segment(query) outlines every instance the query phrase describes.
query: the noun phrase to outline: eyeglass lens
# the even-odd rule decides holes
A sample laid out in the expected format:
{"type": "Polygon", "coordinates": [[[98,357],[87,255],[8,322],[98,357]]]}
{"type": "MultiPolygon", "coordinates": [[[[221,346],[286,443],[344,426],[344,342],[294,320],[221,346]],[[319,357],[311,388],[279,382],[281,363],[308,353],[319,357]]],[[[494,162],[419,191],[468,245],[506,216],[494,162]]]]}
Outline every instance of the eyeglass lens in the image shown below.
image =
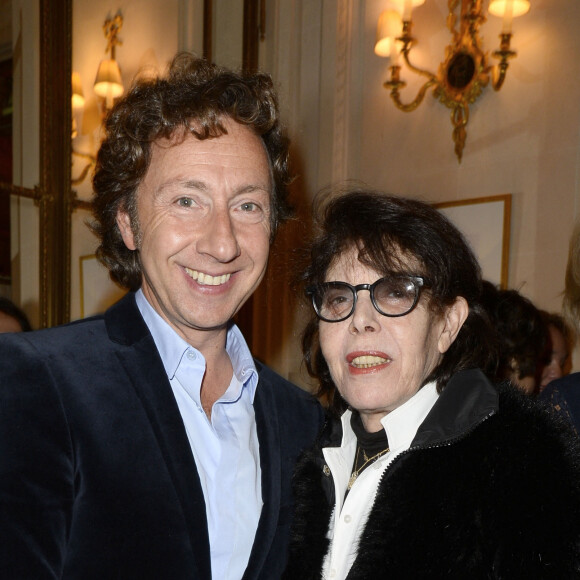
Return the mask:
{"type": "MultiPolygon", "coordinates": [[[[382,314],[388,316],[402,316],[412,309],[416,301],[418,288],[410,277],[390,277],[379,280],[370,286],[371,295],[375,308],[382,314]]],[[[355,299],[355,288],[343,282],[330,282],[320,286],[314,297],[317,311],[322,318],[332,321],[343,319],[349,317],[354,309],[355,299]]]]}

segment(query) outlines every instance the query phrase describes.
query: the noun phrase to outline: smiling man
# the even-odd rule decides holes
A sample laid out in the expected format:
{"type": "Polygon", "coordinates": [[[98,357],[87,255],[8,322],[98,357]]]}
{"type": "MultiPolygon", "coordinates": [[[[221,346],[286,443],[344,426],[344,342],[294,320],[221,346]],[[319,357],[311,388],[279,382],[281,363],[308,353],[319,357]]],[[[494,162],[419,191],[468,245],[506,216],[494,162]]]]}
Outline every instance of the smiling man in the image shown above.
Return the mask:
{"type": "Polygon", "coordinates": [[[234,580],[279,578],[285,565],[291,512],[290,480],[297,455],[317,436],[323,413],[314,399],[254,360],[233,318],[257,287],[265,274],[270,246],[280,222],[287,218],[288,142],[281,129],[271,78],[262,74],[242,76],[182,53],[172,63],[167,78],[138,82],[109,115],[94,177],[94,230],[101,242],[97,252],[115,280],[131,292],[102,316],[58,328],[3,339],[0,346],[5,357],[0,376],[0,567],[3,578],[149,578],[234,580]]]}

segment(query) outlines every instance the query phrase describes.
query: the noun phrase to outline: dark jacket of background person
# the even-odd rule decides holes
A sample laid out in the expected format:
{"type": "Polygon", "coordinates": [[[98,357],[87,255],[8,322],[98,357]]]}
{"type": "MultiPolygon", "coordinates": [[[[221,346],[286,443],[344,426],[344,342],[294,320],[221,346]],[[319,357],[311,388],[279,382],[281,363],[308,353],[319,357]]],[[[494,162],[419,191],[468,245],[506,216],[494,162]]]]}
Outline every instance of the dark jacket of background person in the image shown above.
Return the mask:
{"type": "Polygon", "coordinates": [[[539,396],[539,399],[548,402],[557,414],[561,416],[572,425],[577,435],[580,435],[580,373],[573,373],[550,382],[542,391],[539,396]]]}
{"type": "MultiPolygon", "coordinates": [[[[131,293],[104,315],[55,329],[1,336],[2,368],[0,416],[0,498],[4,499],[0,516],[0,578],[10,580],[143,578],[181,580],[210,580],[210,558],[204,499],[197,471],[181,416],[155,343],[138,310],[131,293]],[[91,349],[92,342],[99,342],[99,350],[91,349]]],[[[263,507],[245,578],[268,580],[278,579],[285,564],[291,512],[291,476],[297,454],[315,439],[323,413],[313,398],[256,362],[260,377],[254,404],[260,449],[263,507]]]]}
{"type": "MultiPolygon", "coordinates": [[[[353,580],[373,578],[404,579],[450,578],[459,579],[567,579],[580,577],[580,553],[575,541],[580,535],[580,466],[567,460],[578,445],[565,424],[557,426],[549,413],[511,386],[494,387],[479,370],[458,372],[450,381],[418,430],[410,449],[397,457],[385,472],[361,539],[357,556],[347,578],[353,580]]],[[[301,459],[296,472],[296,518],[285,580],[321,579],[322,562],[328,547],[326,535],[334,501],[334,486],[320,448],[340,444],[342,434],[340,420],[328,422],[319,445],[301,459]]]]}

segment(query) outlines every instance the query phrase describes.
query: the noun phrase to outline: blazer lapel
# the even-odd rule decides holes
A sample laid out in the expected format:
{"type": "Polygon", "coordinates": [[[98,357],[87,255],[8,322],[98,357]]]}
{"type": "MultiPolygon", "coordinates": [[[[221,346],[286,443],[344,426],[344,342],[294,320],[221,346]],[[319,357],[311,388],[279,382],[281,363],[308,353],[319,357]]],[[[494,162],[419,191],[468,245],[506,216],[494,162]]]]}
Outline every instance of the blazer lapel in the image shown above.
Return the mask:
{"type": "Polygon", "coordinates": [[[280,443],[278,425],[278,410],[269,385],[265,384],[264,380],[260,378],[254,401],[254,408],[256,420],[260,454],[262,496],[263,504],[255,539],[246,571],[242,580],[251,580],[259,577],[260,571],[269,552],[277,527],[281,498],[281,474],[280,443]]]}
{"type": "Polygon", "coordinates": [[[137,308],[133,294],[130,294],[106,312],[105,317],[108,331],[112,340],[122,345],[116,352],[147,414],[175,487],[188,527],[192,550],[197,570],[192,570],[192,577],[211,580],[211,565],[206,513],[203,492],[183,422],[162,363],[152,337],[137,308]]]}

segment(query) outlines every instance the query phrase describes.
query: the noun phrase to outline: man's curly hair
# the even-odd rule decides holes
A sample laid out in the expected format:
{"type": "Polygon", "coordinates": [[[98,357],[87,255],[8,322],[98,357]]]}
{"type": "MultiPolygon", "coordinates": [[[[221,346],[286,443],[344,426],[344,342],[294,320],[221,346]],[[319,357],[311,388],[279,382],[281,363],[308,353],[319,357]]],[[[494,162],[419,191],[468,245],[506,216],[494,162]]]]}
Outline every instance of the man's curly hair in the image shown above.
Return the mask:
{"type": "Polygon", "coordinates": [[[277,95],[270,76],[263,73],[238,73],[215,65],[187,53],[180,53],[173,59],[166,78],[137,80],[127,94],[114,105],[105,122],[105,137],[98,153],[93,182],[93,219],[90,227],[100,240],[96,255],[109,270],[111,278],[123,287],[134,290],[141,286],[142,274],[138,251],[131,251],[124,244],[116,219],[119,209],[130,214],[133,230],[137,231],[137,190],[149,167],[151,159],[151,144],[159,140],[192,135],[201,140],[215,138],[225,134],[224,120],[229,119],[248,127],[262,139],[269,159],[273,183],[271,210],[271,240],[273,240],[279,224],[290,216],[292,211],[288,201],[289,170],[288,165],[289,143],[280,121],[277,95]]]}

